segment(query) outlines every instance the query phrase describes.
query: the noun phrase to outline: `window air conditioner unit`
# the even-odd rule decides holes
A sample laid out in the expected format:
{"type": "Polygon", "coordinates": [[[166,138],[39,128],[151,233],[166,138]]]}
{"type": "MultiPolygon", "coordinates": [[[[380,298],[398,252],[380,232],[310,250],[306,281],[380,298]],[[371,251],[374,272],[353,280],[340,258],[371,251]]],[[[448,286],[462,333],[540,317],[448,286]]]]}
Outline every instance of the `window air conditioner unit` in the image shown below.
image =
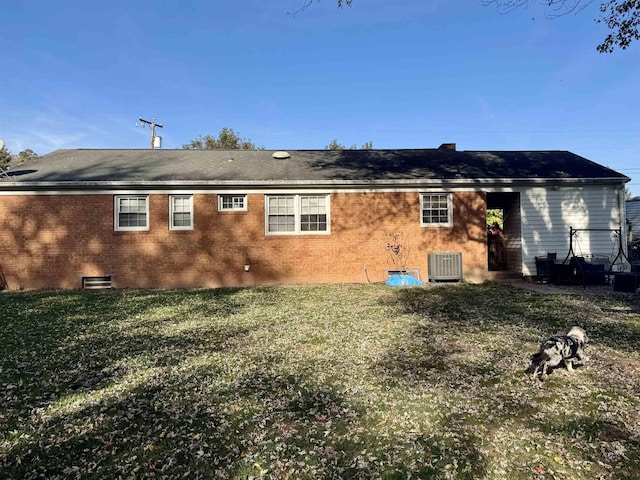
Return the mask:
{"type": "Polygon", "coordinates": [[[462,259],[462,252],[435,252],[428,255],[428,277],[430,282],[447,281],[457,281],[459,282],[463,280],[462,259]]]}

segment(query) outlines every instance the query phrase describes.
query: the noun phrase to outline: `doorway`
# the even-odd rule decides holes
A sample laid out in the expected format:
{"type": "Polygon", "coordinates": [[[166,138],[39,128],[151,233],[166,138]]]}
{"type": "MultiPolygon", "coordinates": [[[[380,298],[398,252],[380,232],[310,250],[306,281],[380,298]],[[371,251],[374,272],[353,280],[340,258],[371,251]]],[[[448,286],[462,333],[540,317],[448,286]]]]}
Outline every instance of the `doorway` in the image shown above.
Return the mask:
{"type": "Polygon", "coordinates": [[[487,193],[487,240],[488,270],[522,274],[521,214],[520,207],[520,192],[499,192],[497,193],[487,193]]]}

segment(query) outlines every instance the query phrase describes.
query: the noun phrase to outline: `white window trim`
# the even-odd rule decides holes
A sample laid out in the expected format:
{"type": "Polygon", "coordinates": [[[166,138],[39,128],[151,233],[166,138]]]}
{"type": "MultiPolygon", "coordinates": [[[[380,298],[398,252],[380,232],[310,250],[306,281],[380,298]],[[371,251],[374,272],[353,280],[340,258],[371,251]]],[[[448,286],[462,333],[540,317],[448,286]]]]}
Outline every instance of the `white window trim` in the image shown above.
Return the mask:
{"type": "Polygon", "coordinates": [[[194,230],[194,218],[193,195],[191,194],[176,194],[172,195],[169,195],[169,230],[179,230],[183,231],[188,230],[194,230]],[[190,226],[176,226],[173,224],[174,218],[173,214],[174,212],[174,198],[188,198],[189,202],[190,226]]]}
{"type": "Polygon", "coordinates": [[[150,216],[149,213],[149,195],[145,194],[123,194],[119,195],[114,195],[114,227],[115,231],[149,231],[150,216]],[[146,226],[120,226],[119,221],[119,215],[120,199],[124,199],[127,198],[141,198],[145,199],[146,215],[146,226]]]}
{"type": "Polygon", "coordinates": [[[225,212],[229,212],[248,211],[248,198],[247,194],[218,194],[218,211],[225,212]],[[244,197],[243,208],[225,208],[223,205],[223,197],[244,197]]]}
{"type": "Polygon", "coordinates": [[[265,234],[269,236],[279,236],[283,235],[287,236],[298,235],[329,235],[331,232],[331,219],[330,198],[330,194],[304,193],[296,193],[294,194],[271,194],[265,195],[264,205],[265,215],[265,234]],[[327,231],[303,231],[300,229],[301,221],[301,214],[300,197],[324,197],[327,199],[326,203],[327,231]],[[269,226],[269,198],[289,196],[294,198],[294,219],[295,231],[285,232],[280,231],[276,232],[271,232],[268,230],[269,226]]]}
{"type": "Polygon", "coordinates": [[[453,227],[453,208],[452,193],[442,192],[430,192],[428,193],[420,193],[420,223],[421,227],[453,227]],[[448,221],[439,223],[427,223],[423,222],[423,213],[425,209],[424,200],[426,196],[433,196],[438,194],[439,196],[446,195],[447,199],[448,221]]]}

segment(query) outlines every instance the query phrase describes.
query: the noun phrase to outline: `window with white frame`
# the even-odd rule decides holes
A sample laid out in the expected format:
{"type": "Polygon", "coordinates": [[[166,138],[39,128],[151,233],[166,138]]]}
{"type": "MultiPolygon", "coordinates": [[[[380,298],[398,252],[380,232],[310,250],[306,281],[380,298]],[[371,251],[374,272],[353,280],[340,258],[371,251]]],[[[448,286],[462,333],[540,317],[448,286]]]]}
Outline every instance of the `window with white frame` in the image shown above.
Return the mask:
{"type": "Polygon", "coordinates": [[[115,205],[114,209],[115,215],[115,230],[120,231],[144,231],[149,230],[149,200],[148,195],[115,195],[115,205]]]}
{"type": "Polygon", "coordinates": [[[224,194],[222,195],[218,195],[218,211],[247,211],[247,195],[241,194],[224,194]]]}
{"type": "Polygon", "coordinates": [[[330,218],[329,195],[267,195],[265,199],[266,227],[266,234],[324,234],[329,233],[330,218]]]}
{"type": "Polygon", "coordinates": [[[452,226],[452,195],[447,193],[425,193],[421,195],[421,226],[452,226]]]}
{"type": "Polygon", "coordinates": [[[169,195],[169,226],[170,230],[192,230],[194,225],[193,216],[193,195],[169,195]]]}

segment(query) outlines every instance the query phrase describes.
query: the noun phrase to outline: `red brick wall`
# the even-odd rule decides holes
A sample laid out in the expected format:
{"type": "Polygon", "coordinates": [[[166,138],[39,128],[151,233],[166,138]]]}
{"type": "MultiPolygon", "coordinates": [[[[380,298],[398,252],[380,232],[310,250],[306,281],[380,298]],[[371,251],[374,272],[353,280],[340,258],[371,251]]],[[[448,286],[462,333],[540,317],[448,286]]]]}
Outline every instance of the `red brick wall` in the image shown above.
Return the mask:
{"type": "Polygon", "coordinates": [[[150,230],[145,232],[114,232],[114,195],[34,195],[0,196],[0,279],[4,276],[9,289],[80,288],[82,276],[112,275],[115,287],[154,287],[158,288],[235,286],[278,283],[366,282],[365,264],[370,282],[384,281],[387,269],[394,269],[387,256],[388,232],[402,232],[410,251],[409,268],[419,268],[424,280],[427,276],[427,254],[436,251],[460,251],[463,255],[465,280],[481,280],[487,271],[485,222],[486,214],[485,194],[476,192],[454,193],[454,226],[450,228],[420,228],[420,193],[331,193],[331,235],[265,236],[264,194],[248,195],[248,212],[218,212],[216,194],[194,194],[194,231],[170,231],[168,227],[168,194],[150,194],[150,230]],[[246,264],[250,265],[250,272],[243,271],[246,264]]]}

